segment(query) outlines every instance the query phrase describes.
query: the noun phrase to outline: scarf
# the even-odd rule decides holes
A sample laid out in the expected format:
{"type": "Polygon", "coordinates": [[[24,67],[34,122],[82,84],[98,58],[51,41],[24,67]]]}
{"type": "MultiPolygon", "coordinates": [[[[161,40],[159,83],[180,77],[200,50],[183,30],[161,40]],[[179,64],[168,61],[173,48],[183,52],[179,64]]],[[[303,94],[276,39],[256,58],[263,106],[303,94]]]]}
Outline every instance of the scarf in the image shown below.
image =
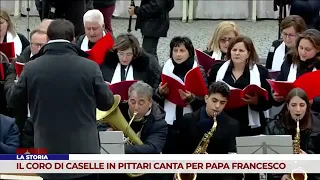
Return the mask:
{"type": "Polygon", "coordinates": [[[14,43],[14,47],[15,53],[16,55],[20,55],[22,51],[22,43],[17,33],[14,38],[12,34],[12,33],[8,31],[6,35],[6,42],[12,42],[14,43]]]}
{"type": "MultiPolygon", "coordinates": [[[[166,99],[165,98],[164,105],[164,109],[166,113],[165,118],[167,124],[173,125],[173,123],[176,119],[176,105],[166,99]]],[[[171,59],[170,59],[168,60],[167,60],[163,67],[162,74],[164,74],[175,79],[181,83],[184,84],[183,80],[179,77],[173,73],[175,67],[171,59]]],[[[187,105],[187,106],[183,108],[183,114],[190,113],[192,112],[192,109],[190,105],[187,105]]],[[[192,69],[197,67],[198,65],[196,61],[193,61],[193,64],[192,69]]]]}
{"type": "MultiPolygon", "coordinates": [[[[252,110],[248,104],[248,112],[249,126],[251,126],[251,128],[256,128],[261,126],[259,112],[252,110]]],[[[260,77],[260,73],[258,69],[257,65],[254,65],[252,69],[250,69],[250,84],[254,84],[260,87],[261,85],[260,77]]],[[[221,66],[217,73],[216,80],[217,81],[223,81],[223,79],[228,68],[230,64],[230,60],[228,60],[221,66]]],[[[230,89],[234,89],[235,88],[230,86],[229,85],[230,89]]]]}
{"type": "MultiPolygon", "coordinates": [[[[287,82],[294,82],[296,80],[297,76],[297,65],[293,64],[291,64],[289,73],[287,78],[287,82]]],[[[316,71],[317,70],[315,66],[313,69],[313,71],[316,71]]]]}
{"type": "Polygon", "coordinates": [[[271,69],[275,71],[280,71],[281,69],[282,64],[284,60],[285,52],[286,47],[284,42],[283,41],[277,49],[276,49],[274,54],[272,63],[272,67],[271,69]]]}
{"type": "Polygon", "coordinates": [[[222,60],[222,52],[220,51],[217,52],[213,51],[211,58],[215,60],[222,60]]]}
{"type": "MultiPolygon", "coordinates": [[[[111,83],[112,84],[119,82],[121,82],[121,63],[118,63],[113,75],[111,83]]],[[[134,80],[133,74],[133,70],[132,65],[128,65],[126,69],[125,68],[126,80],[134,80]]]]}
{"type": "MultiPolygon", "coordinates": [[[[89,44],[89,40],[87,36],[85,34],[85,36],[81,44],[81,50],[86,51],[90,50],[89,49],[88,44],[89,44]]],[[[103,30],[103,36],[102,36],[103,38],[106,34],[103,30]]]]}

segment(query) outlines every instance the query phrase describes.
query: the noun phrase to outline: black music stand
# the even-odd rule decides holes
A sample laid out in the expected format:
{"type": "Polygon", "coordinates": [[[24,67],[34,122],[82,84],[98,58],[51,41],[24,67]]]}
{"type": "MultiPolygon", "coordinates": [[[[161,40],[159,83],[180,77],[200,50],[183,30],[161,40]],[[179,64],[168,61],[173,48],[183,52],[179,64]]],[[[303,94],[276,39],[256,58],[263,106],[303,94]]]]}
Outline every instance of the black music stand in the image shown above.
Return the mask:
{"type": "Polygon", "coordinates": [[[288,5],[287,0],[274,0],[274,11],[277,11],[278,10],[278,6],[279,6],[279,10],[278,25],[278,38],[279,40],[281,36],[281,32],[280,25],[282,21],[286,16],[287,12],[286,11],[286,5],[288,5]]]}

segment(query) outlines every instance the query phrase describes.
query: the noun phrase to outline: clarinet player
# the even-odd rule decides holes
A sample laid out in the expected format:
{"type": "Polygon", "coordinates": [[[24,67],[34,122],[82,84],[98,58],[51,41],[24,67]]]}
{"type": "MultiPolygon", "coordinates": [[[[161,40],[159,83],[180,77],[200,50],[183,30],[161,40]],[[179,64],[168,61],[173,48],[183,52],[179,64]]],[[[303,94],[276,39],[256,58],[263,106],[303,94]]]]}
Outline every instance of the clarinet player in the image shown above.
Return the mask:
{"type": "MultiPolygon", "coordinates": [[[[205,133],[209,132],[213,126],[214,118],[216,118],[217,124],[216,128],[206,150],[206,153],[211,154],[221,154],[236,153],[236,138],[239,133],[239,126],[238,122],[234,119],[230,117],[222,111],[227,103],[230,96],[230,90],[228,86],[224,83],[218,81],[211,84],[209,88],[208,93],[205,97],[206,105],[198,110],[192,113],[188,113],[183,116],[180,120],[176,120],[175,122],[178,129],[176,139],[176,147],[177,153],[182,154],[192,154],[198,146],[203,137],[205,133]]],[[[197,174],[197,180],[216,179],[236,179],[239,175],[231,174],[197,174]]]]}

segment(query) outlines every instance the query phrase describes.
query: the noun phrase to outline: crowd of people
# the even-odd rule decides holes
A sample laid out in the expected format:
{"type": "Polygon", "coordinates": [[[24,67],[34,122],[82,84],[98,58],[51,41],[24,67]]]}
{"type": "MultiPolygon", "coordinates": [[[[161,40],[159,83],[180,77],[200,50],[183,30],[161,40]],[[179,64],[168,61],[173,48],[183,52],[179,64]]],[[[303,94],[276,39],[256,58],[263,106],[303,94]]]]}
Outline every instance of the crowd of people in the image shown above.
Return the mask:
{"type": "MultiPolygon", "coordinates": [[[[192,154],[205,133],[209,131],[213,124],[213,117],[217,119],[218,125],[207,149],[207,154],[220,154],[237,153],[236,137],[261,135],[295,135],[295,121],[299,118],[301,131],[301,153],[320,154],[320,102],[318,96],[310,101],[306,92],[299,88],[294,88],[284,97],[274,92],[267,81],[270,77],[269,70],[281,72],[275,80],[292,82],[301,75],[320,69],[320,32],[315,29],[308,29],[304,19],[297,15],[289,15],[281,23],[281,39],[273,41],[268,54],[266,65],[260,64],[256,49],[250,37],[241,34],[241,30],[235,22],[225,21],[218,24],[204,52],[215,60],[223,60],[215,63],[207,73],[198,62],[192,40],[187,37],[175,36],[170,43],[170,55],[161,68],[154,49],[150,53],[150,44],[143,48],[135,36],[129,33],[120,35],[112,40],[113,47],[107,51],[101,64],[88,59],[88,50],[92,49],[99,40],[112,32],[105,24],[103,13],[97,9],[87,10],[82,19],[84,34],[76,35],[73,23],[63,19],[45,19],[30,34],[30,40],[15,31],[14,24],[6,11],[0,10],[1,31],[0,43],[13,42],[17,58],[9,59],[1,52],[1,70],[3,74],[1,81],[0,122],[0,154],[14,154],[17,148],[46,148],[49,154],[100,154],[99,131],[113,130],[110,125],[104,123],[105,129],[98,126],[96,119],[96,109],[107,111],[116,103],[117,99],[109,88],[109,84],[130,80],[139,80],[128,89],[128,99],[119,103],[119,109],[128,122],[136,114],[131,127],[142,141],[142,145],[131,144],[125,145],[125,154],[192,154]],[[167,99],[170,89],[168,84],[162,81],[162,74],[184,81],[186,74],[194,68],[200,68],[202,76],[199,80],[206,85],[208,92],[205,96],[197,96],[188,91],[179,90],[179,96],[185,102],[186,106],[175,104],[167,99]],[[256,94],[246,94],[242,100],[245,105],[232,109],[225,109],[231,94],[230,86],[241,89],[250,84],[254,84],[268,91],[269,98],[265,99],[256,94]],[[25,63],[22,73],[18,78],[14,62],[25,63]]],[[[128,179],[128,175],[118,174],[40,174],[45,179],[128,179]]],[[[198,174],[197,179],[239,179],[254,180],[259,179],[259,174],[198,174]]],[[[170,180],[174,178],[174,174],[146,174],[135,179],[153,179],[170,180]]],[[[290,179],[287,174],[268,174],[268,179],[290,179]]],[[[318,174],[310,174],[308,179],[318,179],[318,174]]],[[[145,13],[141,4],[140,13],[145,13]]],[[[139,10],[134,11],[139,17],[139,10]]]]}

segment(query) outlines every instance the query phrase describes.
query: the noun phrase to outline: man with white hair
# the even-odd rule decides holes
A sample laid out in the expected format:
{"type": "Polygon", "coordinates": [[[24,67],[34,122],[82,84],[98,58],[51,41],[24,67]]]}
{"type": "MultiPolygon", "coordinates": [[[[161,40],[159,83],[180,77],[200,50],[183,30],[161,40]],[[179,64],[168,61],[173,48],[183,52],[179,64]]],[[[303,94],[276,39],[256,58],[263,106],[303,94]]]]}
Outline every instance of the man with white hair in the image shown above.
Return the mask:
{"type": "Polygon", "coordinates": [[[83,17],[83,22],[85,30],[85,34],[84,34],[80,36],[76,39],[76,45],[82,49],[83,51],[87,51],[91,49],[98,40],[105,36],[108,32],[105,31],[104,19],[103,14],[98,10],[94,9],[86,12],[83,17]]]}

